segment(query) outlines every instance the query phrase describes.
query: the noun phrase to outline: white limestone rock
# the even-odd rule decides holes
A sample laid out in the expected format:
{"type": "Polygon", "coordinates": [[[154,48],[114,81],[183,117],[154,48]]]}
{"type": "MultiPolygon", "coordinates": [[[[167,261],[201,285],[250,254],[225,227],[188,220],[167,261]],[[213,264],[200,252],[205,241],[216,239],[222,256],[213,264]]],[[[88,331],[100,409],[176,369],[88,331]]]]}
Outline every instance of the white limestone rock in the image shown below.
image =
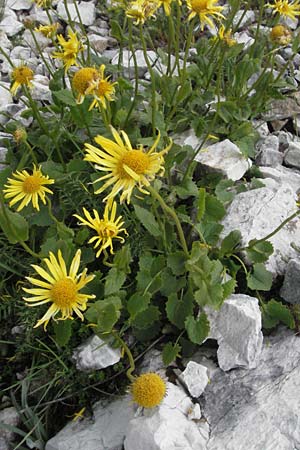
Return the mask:
{"type": "MultiPolygon", "coordinates": [[[[6,53],[12,48],[12,44],[10,40],[8,38],[5,32],[1,29],[0,30],[0,46],[6,53]]],[[[1,53],[0,56],[0,60],[3,60],[4,57],[1,53]]]]}
{"type": "Polygon", "coordinates": [[[86,418],[81,421],[71,422],[64,427],[59,433],[47,442],[45,450],[123,450],[123,443],[130,419],[133,418],[135,410],[130,397],[126,396],[111,403],[98,403],[93,407],[93,419],[86,418]]]}
{"type": "Polygon", "coordinates": [[[280,294],[283,299],[289,303],[294,304],[300,304],[300,259],[294,259],[289,261],[287,267],[283,284],[281,289],[280,294]]]}
{"type": "Polygon", "coordinates": [[[289,166],[293,167],[297,169],[300,169],[300,143],[294,142],[290,143],[289,143],[288,149],[286,151],[284,155],[284,161],[287,166],[289,166]]]}
{"type": "MultiPolygon", "coordinates": [[[[37,57],[40,53],[39,49],[37,47],[33,37],[31,33],[30,34],[30,30],[26,29],[23,34],[23,41],[31,50],[32,55],[31,56],[37,55],[37,57]]],[[[35,37],[41,50],[44,50],[47,46],[51,44],[52,41],[41,33],[34,31],[33,32],[35,37]]]]}
{"type": "Polygon", "coordinates": [[[143,449],[152,450],[205,450],[209,432],[207,423],[202,423],[198,425],[192,420],[188,420],[188,415],[194,408],[193,404],[181,388],[167,382],[167,395],[161,404],[156,408],[145,410],[142,415],[131,420],[126,435],[124,446],[125,450],[139,450],[143,449]]]}
{"type": "Polygon", "coordinates": [[[270,167],[261,166],[259,169],[262,174],[265,178],[270,178],[276,181],[280,185],[284,186],[285,185],[290,186],[290,187],[294,193],[298,193],[300,190],[300,171],[282,166],[270,167]]]}
{"type": "MultiPolygon", "coordinates": [[[[96,17],[96,10],[95,6],[93,2],[83,2],[83,1],[77,4],[78,9],[83,25],[89,26],[94,24],[96,17]]],[[[74,3],[68,3],[68,11],[72,21],[79,23],[80,22],[74,3]]],[[[58,15],[62,17],[62,19],[68,22],[68,14],[66,10],[63,2],[59,2],[57,6],[57,11],[58,15]]]]}
{"type": "Polygon", "coordinates": [[[6,168],[8,166],[4,164],[1,163],[5,162],[7,152],[7,148],[3,147],[0,146],[0,171],[6,168]]]}
{"type": "Polygon", "coordinates": [[[275,135],[270,135],[265,138],[259,141],[256,146],[257,151],[256,162],[258,165],[275,167],[282,164],[283,160],[283,154],[279,150],[279,138],[275,135]]]}
{"type": "MultiPolygon", "coordinates": [[[[134,61],[131,53],[128,49],[124,49],[122,56],[122,65],[125,70],[125,75],[131,78],[135,77],[134,76],[134,61]]],[[[143,77],[148,69],[147,64],[144,57],[143,50],[139,49],[135,51],[135,55],[137,62],[139,77],[143,77]]],[[[157,54],[153,51],[148,51],[147,54],[149,60],[152,66],[154,65],[157,60],[157,54]]],[[[114,66],[118,64],[119,56],[119,51],[113,58],[111,62],[114,66]]]]}
{"type": "Polygon", "coordinates": [[[186,386],[188,390],[192,397],[197,398],[204,392],[206,386],[209,381],[207,371],[207,367],[204,366],[193,361],[189,361],[187,365],[185,370],[181,374],[180,378],[186,386]]]}
{"type": "Polygon", "coordinates": [[[115,349],[111,347],[108,343],[99,338],[98,336],[94,335],[88,339],[85,343],[81,344],[73,353],[73,359],[76,363],[76,367],[78,370],[85,371],[97,370],[105,368],[115,364],[120,361],[121,355],[121,351],[119,348],[115,349]]]}
{"type": "Polygon", "coordinates": [[[7,0],[6,3],[6,5],[7,7],[17,11],[22,10],[29,10],[32,6],[33,4],[31,0],[7,0]]]}
{"type": "Polygon", "coordinates": [[[51,102],[52,96],[49,86],[49,81],[48,77],[41,75],[36,74],[32,82],[33,87],[32,90],[32,98],[35,100],[46,101],[51,102]]]}
{"type": "Polygon", "coordinates": [[[300,414],[300,358],[300,340],[293,331],[282,328],[273,335],[265,340],[258,367],[252,370],[236,369],[225,374],[220,370],[215,374],[203,395],[203,412],[210,425],[210,437],[206,450],[295,450],[299,448],[300,438],[299,418],[300,414]]]}
{"type": "Polygon", "coordinates": [[[234,33],[234,38],[238,44],[244,44],[244,49],[246,50],[256,41],[245,31],[242,32],[234,33]]]}
{"type": "Polygon", "coordinates": [[[22,46],[15,46],[12,50],[10,54],[10,58],[15,59],[23,59],[24,61],[28,60],[31,56],[32,53],[30,48],[22,46]]]}
{"type": "Polygon", "coordinates": [[[17,16],[13,10],[9,8],[5,8],[4,15],[0,23],[0,30],[6,33],[8,37],[10,37],[14,36],[20,32],[24,27],[24,25],[20,22],[18,20],[17,16]]]}
{"type": "Polygon", "coordinates": [[[239,29],[254,22],[255,20],[255,14],[253,10],[249,10],[245,12],[244,10],[239,10],[235,15],[233,21],[233,25],[236,26],[239,22],[239,29]]]}
{"type": "Polygon", "coordinates": [[[206,308],[211,328],[209,337],[218,341],[219,348],[217,352],[218,362],[221,369],[227,371],[236,367],[244,367],[250,369],[257,367],[262,347],[263,337],[261,330],[261,314],[258,302],[256,298],[241,294],[233,294],[224,302],[220,310],[216,311],[206,308]]]}
{"type": "MultiPolygon", "coordinates": [[[[246,246],[250,240],[263,238],[277,228],[283,221],[297,210],[296,202],[297,198],[295,193],[288,184],[280,184],[272,180],[272,183],[265,187],[260,188],[241,193],[235,196],[228,208],[227,213],[222,222],[223,227],[222,236],[224,237],[234,230],[240,230],[242,237],[242,245],[246,246]]],[[[295,218],[269,239],[274,248],[274,252],[266,263],[267,269],[272,272],[273,276],[281,275],[285,273],[287,262],[291,259],[296,257],[297,253],[292,247],[290,243],[294,242],[299,248],[300,244],[300,218],[295,218]]],[[[266,168],[269,170],[276,170],[272,168],[266,168]]]]}
{"type": "MultiPolygon", "coordinates": [[[[9,407],[0,411],[0,423],[6,424],[7,425],[16,427],[20,424],[20,419],[17,410],[13,407],[9,407]]],[[[4,427],[0,427],[0,447],[2,444],[2,448],[6,449],[10,449],[9,443],[13,440],[14,436],[15,436],[13,432],[4,427]]]]}
{"type": "Polygon", "coordinates": [[[90,44],[92,49],[95,49],[98,53],[102,53],[105,51],[109,44],[109,39],[106,37],[100,36],[97,34],[89,34],[88,37],[90,44]]]}
{"type": "Polygon", "coordinates": [[[234,181],[241,179],[247,170],[251,167],[252,163],[250,159],[245,157],[237,146],[229,140],[227,139],[222,141],[202,149],[197,155],[195,159],[199,163],[206,168],[218,172],[222,173],[225,177],[234,181]]]}
{"type": "Polygon", "coordinates": [[[12,103],[12,96],[9,89],[10,89],[10,84],[8,83],[0,82],[0,108],[6,108],[6,107],[8,103],[12,103]]]}
{"type": "Polygon", "coordinates": [[[194,130],[193,129],[189,129],[179,134],[174,134],[173,139],[174,143],[183,146],[187,145],[192,147],[195,150],[200,145],[201,141],[195,134],[194,130]]]}

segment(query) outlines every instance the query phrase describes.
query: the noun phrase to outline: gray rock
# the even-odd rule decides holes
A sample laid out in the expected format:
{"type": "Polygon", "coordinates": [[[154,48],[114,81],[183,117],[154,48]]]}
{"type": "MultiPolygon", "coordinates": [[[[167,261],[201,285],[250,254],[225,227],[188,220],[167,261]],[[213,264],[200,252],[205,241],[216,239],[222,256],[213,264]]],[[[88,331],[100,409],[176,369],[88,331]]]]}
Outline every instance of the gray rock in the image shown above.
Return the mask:
{"type": "Polygon", "coordinates": [[[300,339],[290,330],[282,329],[279,333],[266,339],[260,359],[259,367],[251,371],[239,369],[224,374],[221,370],[215,373],[210,383],[205,390],[202,409],[210,425],[210,438],[206,450],[295,450],[300,448],[300,430],[299,426],[300,398],[297,394],[300,390],[300,339]]]}
{"type": "Polygon", "coordinates": [[[106,37],[100,36],[97,34],[89,34],[88,37],[91,47],[97,51],[97,52],[102,53],[105,51],[108,46],[109,42],[109,39],[106,37]]]}
{"type": "MultiPolygon", "coordinates": [[[[34,3],[32,8],[31,10],[31,14],[27,17],[31,20],[35,21],[40,24],[45,25],[49,24],[49,19],[47,14],[43,9],[39,7],[34,3]]],[[[53,10],[48,10],[48,12],[52,19],[52,22],[57,22],[58,18],[56,14],[53,10]]]]}
{"type": "MultiPolygon", "coordinates": [[[[134,62],[132,54],[129,50],[125,49],[124,48],[122,56],[122,65],[125,70],[125,75],[131,78],[135,77],[134,76],[134,62]]],[[[144,54],[142,50],[136,50],[135,55],[137,62],[139,77],[143,77],[148,69],[146,61],[144,57],[144,54]]],[[[152,66],[154,66],[157,60],[157,54],[153,51],[148,51],[147,54],[149,60],[152,66]]],[[[119,58],[119,51],[113,58],[111,63],[117,66],[119,58]]]]}
{"type": "Polygon", "coordinates": [[[277,182],[278,184],[290,186],[293,192],[298,193],[300,189],[300,171],[282,166],[277,166],[276,168],[270,167],[266,167],[262,166],[259,168],[264,178],[271,178],[277,182]]]}
{"type": "Polygon", "coordinates": [[[194,131],[193,129],[189,129],[179,134],[174,135],[173,138],[174,143],[175,143],[182,146],[187,145],[191,146],[194,150],[198,147],[199,147],[201,143],[201,139],[196,136],[194,131]]]}
{"type": "Polygon", "coordinates": [[[281,165],[283,161],[283,154],[279,150],[279,140],[277,136],[273,135],[269,135],[263,140],[258,142],[257,146],[258,153],[256,157],[256,164],[266,166],[276,167],[277,165],[281,165]]]}
{"type": "MultiPolygon", "coordinates": [[[[20,421],[19,416],[16,409],[13,407],[9,407],[0,411],[0,423],[6,424],[7,425],[16,427],[19,425],[20,421]]],[[[0,427],[0,446],[1,444],[5,450],[5,444],[9,449],[9,443],[13,440],[15,436],[13,432],[5,428],[0,427]]]]}
{"type": "Polygon", "coordinates": [[[7,104],[12,102],[12,96],[10,92],[10,84],[1,82],[0,85],[0,108],[4,108],[8,105],[7,104]]]}
{"type": "Polygon", "coordinates": [[[262,114],[263,119],[267,121],[273,121],[291,118],[300,113],[300,106],[297,100],[297,98],[293,97],[287,97],[284,99],[273,100],[270,105],[267,112],[262,114]]]}
{"type": "Polygon", "coordinates": [[[262,347],[263,337],[261,330],[261,314],[257,299],[246,295],[240,294],[234,295],[233,293],[224,303],[219,311],[214,311],[207,308],[208,317],[210,322],[211,331],[209,337],[217,340],[219,345],[217,353],[218,361],[220,368],[225,371],[229,370],[236,367],[243,367],[252,369],[257,366],[262,347]]]}
{"type": "Polygon", "coordinates": [[[239,10],[235,15],[233,21],[233,25],[236,26],[239,22],[239,29],[245,27],[243,26],[248,25],[254,22],[255,20],[255,15],[254,11],[250,10],[246,11],[246,12],[243,10],[239,10]]]}
{"type": "Polygon", "coordinates": [[[1,163],[5,162],[7,152],[7,148],[3,147],[0,146],[0,171],[6,168],[7,166],[4,164],[1,163]]]}
{"type": "Polygon", "coordinates": [[[294,259],[290,260],[287,266],[285,275],[283,285],[280,291],[280,294],[282,298],[289,303],[294,304],[300,304],[300,260],[294,259]]]}
{"type": "Polygon", "coordinates": [[[300,143],[297,143],[293,142],[295,143],[290,143],[284,155],[284,161],[286,165],[300,169],[300,143]]]}
{"type": "Polygon", "coordinates": [[[207,373],[207,367],[199,364],[193,361],[189,361],[187,365],[185,370],[181,374],[180,378],[186,386],[188,390],[192,397],[198,398],[204,391],[207,384],[209,380],[207,373]]]}
{"type": "Polygon", "coordinates": [[[23,24],[18,21],[17,16],[12,9],[6,8],[5,9],[5,10],[3,18],[0,23],[0,27],[1,31],[5,32],[9,38],[10,37],[14,36],[17,34],[24,28],[23,24]]]}
{"type": "Polygon", "coordinates": [[[35,75],[34,79],[32,83],[33,86],[32,91],[32,95],[33,99],[42,101],[46,101],[51,102],[52,96],[49,86],[49,80],[46,76],[40,75],[35,75]]]}
{"type": "Polygon", "coordinates": [[[151,350],[147,352],[142,362],[139,366],[139,372],[141,373],[154,372],[160,374],[163,378],[165,375],[165,365],[163,362],[162,357],[162,353],[159,351],[155,349],[151,349],[151,350]]]}
{"type": "Polygon", "coordinates": [[[234,38],[237,42],[239,44],[244,44],[244,48],[245,50],[249,48],[255,41],[247,32],[243,31],[244,32],[234,33],[234,38]]]}
{"type": "Polygon", "coordinates": [[[251,160],[245,157],[237,146],[229,140],[227,139],[202,149],[197,155],[195,159],[199,163],[206,168],[221,173],[226,177],[235,181],[241,179],[247,170],[251,167],[252,163],[251,160]]]}
{"type": "MultiPolygon", "coordinates": [[[[12,44],[8,38],[5,32],[1,29],[0,32],[0,45],[1,47],[4,51],[8,52],[8,50],[12,48],[12,44]]],[[[1,53],[0,55],[0,59],[1,61],[4,57],[1,53]]]]}
{"type": "MultiPolygon", "coordinates": [[[[31,56],[31,52],[30,48],[22,46],[18,46],[14,47],[10,54],[10,58],[15,59],[23,59],[24,61],[28,60],[31,56]]],[[[27,29],[26,31],[28,31],[27,29]]]]}
{"type": "Polygon", "coordinates": [[[30,0],[7,0],[6,3],[6,5],[7,7],[17,11],[22,10],[29,10],[32,6],[32,1],[30,0]]]}
{"type": "MultiPolygon", "coordinates": [[[[23,34],[23,42],[31,49],[32,57],[35,55],[38,56],[40,52],[40,51],[37,47],[34,39],[31,33],[30,34],[30,30],[26,29],[23,34]]],[[[51,39],[46,38],[48,37],[43,36],[43,34],[35,31],[33,31],[35,37],[41,50],[44,50],[50,43],[51,45],[51,39]]]]}
{"type": "Polygon", "coordinates": [[[270,133],[266,122],[261,120],[253,120],[252,123],[255,130],[256,130],[260,137],[262,139],[266,138],[270,133]]]}
{"type": "MultiPolygon", "coordinates": [[[[89,26],[94,24],[96,16],[96,10],[95,5],[91,2],[78,2],[77,6],[83,25],[89,26]]],[[[72,21],[79,23],[80,21],[74,4],[68,2],[68,11],[72,21]]],[[[66,10],[63,2],[59,2],[57,8],[57,12],[63,20],[68,21],[68,14],[66,10]]]]}
{"type": "Polygon", "coordinates": [[[45,450],[123,450],[123,443],[130,419],[134,416],[134,408],[130,397],[125,397],[110,403],[98,403],[94,406],[92,419],[85,418],[81,421],[71,422],[65,427],[55,436],[47,442],[45,450]]]}
{"type": "MultiPolygon", "coordinates": [[[[276,229],[283,221],[297,210],[296,203],[297,198],[294,192],[289,185],[277,183],[272,180],[273,187],[271,186],[248,191],[236,195],[232,202],[228,207],[227,214],[222,222],[224,228],[221,235],[225,236],[234,230],[240,230],[242,237],[242,245],[246,246],[251,239],[259,239],[264,237],[276,229]]],[[[287,262],[291,259],[296,257],[296,251],[292,248],[291,243],[294,242],[296,246],[300,246],[300,218],[295,218],[269,239],[272,243],[274,248],[274,252],[270,257],[266,264],[267,269],[271,271],[274,277],[285,272],[287,262]]],[[[271,168],[266,168],[269,170],[276,170],[271,168]]]]}
{"type": "Polygon", "coordinates": [[[73,354],[73,359],[76,363],[76,367],[78,370],[85,371],[97,370],[105,368],[115,364],[120,360],[121,356],[121,352],[119,348],[115,349],[111,347],[108,343],[99,338],[98,336],[94,335],[76,349],[73,354]]]}
{"type": "Polygon", "coordinates": [[[161,405],[156,408],[144,411],[141,416],[135,418],[130,421],[125,440],[124,445],[125,450],[180,450],[205,450],[209,431],[206,422],[197,426],[195,422],[188,419],[188,414],[194,410],[194,406],[190,399],[181,388],[167,382],[167,394],[161,405]]]}

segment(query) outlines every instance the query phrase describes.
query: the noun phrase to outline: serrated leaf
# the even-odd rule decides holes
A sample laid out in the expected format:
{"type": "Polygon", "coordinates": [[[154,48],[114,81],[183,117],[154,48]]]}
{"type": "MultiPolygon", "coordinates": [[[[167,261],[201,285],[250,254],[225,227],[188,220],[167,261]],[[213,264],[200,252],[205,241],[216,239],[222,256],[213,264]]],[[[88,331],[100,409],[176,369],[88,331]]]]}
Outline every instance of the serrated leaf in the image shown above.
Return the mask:
{"type": "Polygon", "coordinates": [[[53,321],[53,326],[55,334],[55,339],[57,343],[60,347],[66,346],[68,343],[71,337],[72,333],[72,325],[73,321],[69,319],[65,320],[62,320],[54,322],[53,321]]]}
{"type": "Polygon", "coordinates": [[[215,189],[215,193],[217,197],[220,201],[224,203],[232,200],[235,194],[230,189],[234,186],[234,182],[231,180],[221,180],[217,185],[215,189]]]}
{"type": "Polygon", "coordinates": [[[192,314],[193,308],[193,295],[191,291],[188,291],[182,298],[178,298],[178,294],[176,293],[169,295],[168,300],[166,304],[166,310],[167,316],[170,322],[175,325],[180,329],[183,329],[185,320],[188,315],[192,314]]]}
{"type": "Polygon", "coordinates": [[[120,298],[116,296],[112,296],[106,299],[98,301],[91,305],[85,314],[86,317],[91,323],[96,324],[95,332],[100,333],[105,333],[110,332],[115,324],[118,320],[120,316],[120,311],[122,304],[120,298]]]}
{"type": "Polygon", "coordinates": [[[242,238],[241,233],[239,230],[235,230],[231,232],[222,240],[220,251],[220,256],[229,255],[227,254],[232,254],[236,248],[240,243],[242,238]]]}
{"type": "Polygon", "coordinates": [[[57,100],[65,105],[71,106],[75,106],[77,105],[73,95],[71,91],[68,89],[62,89],[64,90],[54,91],[52,92],[52,96],[57,100]]]}
{"type": "Polygon", "coordinates": [[[255,241],[249,241],[249,246],[246,250],[248,258],[254,263],[262,263],[268,260],[269,256],[273,253],[274,249],[272,243],[268,241],[263,241],[255,243],[255,241]]]}
{"type": "Polygon", "coordinates": [[[128,275],[131,271],[130,264],[132,260],[131,250],[129,244],[125,245],[123,245],[120,250],[117,251],[114,257],[114,264],[118,270],[122,271],[128,275]]]}
{"type": "Polygon", "coordinates": [[[281,322],[291,329],[295,329],[295,322],[292,314],[288,307],[280,302],[273,299],[267,303],[264,308],[264,310],[268,316],[272,319],[277,321],[278,324],[279,320],[281,322]]]}
{"type": "Polygon", "coordinates": [[[137,315],[138,314],[146,309],[147,309],[151,299],[151,294],[148,292],[145,293],[137,292],[130,297],[127,304],[127,309],[131,317],[131,319],[134,319],[137,315]]]}
{"type": "Polygon", "coordinates": [[[120,290],[124,283],[126,279],[126,274],[122,271],[118,270],[118,269],[114,267],[112,268],[111,268],[106,278],[105,285],[105,295],[106,297],[116,293],[120,290]]]}
{"type": "Polygon", "coordinates": [[[206,209],[205,210],[205,216],[204,216],[207,221],[217,222],[221,220],[225,215],[226,211],[221,201],[217,198],[210,194],[206,194],[205,205],[206,209]]]}
{"type": "Polygon", "coordinates": [[[134,205],[134,209],[137,217],[140,221],[142,224],[152,236],[157,237],[161,235],[161,232],[158,224],[153,214],[149,211],[137,205],[134,205]]]}
{"type": "Polygon", "coordinates": [[[136,316],[133,322],[133,326],[136,328],[141,329],[145,329],[151,326],[154,322],[158,321],[159,317],[160,317],[160,313],[159,309],[155,306],[152,305],[140,313],[136,316]]]}
{"type": "Polygon", "coordinates": [[[202,312],[199,318],[195,319],[192,315],[188,316],[185,321],[185,327],[190,341],[196,344],[201,344],[207,337],[209,333],[210,329],[210,325],[207,316],[204,312],[202,312]]]}
{"type": "Polygon", "coordinates": [[[0,226],[2,230],[11,244],[14,244],[21,241],[27,241],[29,237],[29,228],[28,223],[25,218],[18,213],[10,211],[5,205],[0,208],[0,226]]]}
{"type": "Polygon", "coordinates": [[[179,356],[179,352],[181,351],[181,346],[178,344],[173,344],[170,342],[169,342],[164,346],[162,354],[163,363],[167,366],[172,362],[179,356]]]}
{"type": "Polygon", "coordinates": [[[222,284],[223,292],[223,300],[224,300],[230,296],[230,295],[234,293],[235,289],[235,288],[237,285],[237,284],[236,280],[233,278],[222,284]]]}
{"type": "Polygon", "coordinates": [[[205,280],[201,280],[198,284],[199,289],[195,291],[194,296],[197,303],[201,306],[208,305],[215,309],[219,309],[224,301],[223,286],[220,284],[212,284],[205,280]]]}
{"type": "Polygon", "coordinates": [[[185,277],[182,277],[178,278],[172,275],[170,269],[167,268],[162,272],[161,277],[161,285],[160,290],[161,294],[167,297],[171,294],[181,289],[186,285],[186,281],[185,277]]]}
{"type": "Polygon", "coordinates": [[[172,271],[174,275],[183,275],[186,271],[185,267],[186,257],[183,251],[178,251],[168,255],[167,260],[167,265],[172,271]]]}
{"type": "Polygon", "coordinates": [[[257,290],[268,291],[271,289],[272,283],[272,273],[268,271],[262,263],[256,263],[253,267],[253,272],[248,275],[248,278],[247,283],[249,288],[253,290],[257,290]]]}
{"type": "Polygon", "coordinates": [[[197,221],[200,222],[205,212],[205,204],[206,192],[205,188],[200,188],[198,192],[197,212],[197,221]]]}

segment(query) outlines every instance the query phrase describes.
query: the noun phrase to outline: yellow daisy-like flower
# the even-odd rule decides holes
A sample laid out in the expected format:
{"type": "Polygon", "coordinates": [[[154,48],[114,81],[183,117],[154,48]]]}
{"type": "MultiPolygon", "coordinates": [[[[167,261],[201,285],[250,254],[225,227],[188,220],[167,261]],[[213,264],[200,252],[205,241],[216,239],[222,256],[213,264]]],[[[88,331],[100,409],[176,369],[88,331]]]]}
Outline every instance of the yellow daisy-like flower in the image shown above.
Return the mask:
{"type": "Polygon", "coordinates": [[[85,67],[87,68],[82,68],[77,71],[74,75],[72,82],[72,86],[74,90],[78,92],[77,103],[81,104],[84,100],[85,96],[91,94],[97,86],[99,79],[100,75],[96,68],[90,67],[85,67]]]}
{"type": "Polygon", "coordinates": [[[225,29],[224,25],[221,25],[218,32],[218,38],[225,43],[228,47],[232,47],[233,46],[237,43],[235,39],[232,36],[232,32],[231,30],[227,30],[225,33],[225,29]]]}
{"type": "Polygon", "coordinates": [[[94,275],[87,275],[87,268],[80,274],[77,273],[80,265],[81,251],[77,251],[73,259],[68,273],[61,251],[59,249],[57,258],[51,251],[49,254],[49,258],[45,258],[44,261],[47,265],[48,271],[37,265],[31,265],[43,280],[30,277],[25,278],[36,287],[32,288],[23,288],[24,291],[33,296],[23,299],[31,306],[36,306],[51,302],[52,304],[45,314],[37,323],[34,328],[44,324],[44,330],[52,317],[54,320],[57,314],[62,313],[58,320],[71,319],[74,311],[80,319],[84,320],[82,312],[86,310],[87,303],[89,299],[95,298],[95,295],[82,294],[78,292],[94,279],[94,275]]]}
{"type": "Polygon", "coordinates": [[[122,243],[126,242],[124,238],[118,235],[123,232],[127,235],[127,232],[125,228],[121,228],[124,223],[122,221],[122,216],[119,216],[116,220],[116,214],[117,206],[116,202],[113,202],[112,209],[110,203],[108,203],[105,208],[103,219],[100,219],[98,212],[95,209],[93,210],[94,218],[91,215],[84,207],[83,210],[85,218],[75,214],[74,216],[81,221],[80,225],[85,225],[91,228],[97,232],[97,236],[93,236],[87,243],[95,243],[94,247],[95,249],[100,246],[96,254],[96,257],[99,257],[102,252],[109,248],[111,254],[113,254],[113,239],[118,239],[122,243]]]}
{"type": "Polygon", "coordinates": [[[161,3],[160,0],[135,0],[130,2],[125,10],[126,16],[130,18],[135,20],[134,24],[143,24],[148,18],[152,17],[160,6],[161,3]]]}
{"type": "Polygon", "coordinates": [[[12,176],[16,179],[9,178],[8,183],[3,191],[5,193],[4,197],[8,199],[12,198],[9,203],[10,207],[22,200],[21,204],[18,206],[17,211],[20,211],[31,202],[32,202],[33,207],[39,211],[39,198],[44,205],[46,202],[46,193],[53,194],[53,192],[44,185],[49,185],[54,183],[54,180],[42,174],[40,165],[38,169],[34,164],[32,175],[27,170],[17,171],[12,176]]]}
{"type": "Polygon", "coordinates": [[[211,17],[214,17],[218,19],[226,19],[220,12],[225,8],[222,6],[217,6],[218,0],[187,0],[187,5],[189,10],[191,11],[188,17],[188,21],[192,19],[198,14],[200,20],[201,26],[201,30],[203,30],[205,24],[213,28],[214,27],[214,23],[211,17]]]}
{"type": "Polygon", "coordinates": [[[13,84],[12,85],[10,90],[13,95],[15,95],[18,89],[21,85],[24,85],[28,87],[32,86],[31,80],[32,81],[34,77],[34,72],[29,67],[25,65],[20,65],[22,66],[16,67],[14,68],[11,75],[13,84]]]}
{"type": "Polygon", "coordinates": [[[52,23],[54,24],[46,25],[41,25],[38,27],[34,28],[34,31],[42,33],[45,37],[50,38],[55,34],[59,26],[59,24],[57,23],[52,23]]]}
{"type": "Polygon", "coordinates": [[[42,8],[43,7],[47,8],[51,6],[51,0],[33,0],[37,5],[37,6],[42,8]]]}
{"type": "Polygon", "coordinates": [[[266,7],[269,7],[273,9],[273,14],[277,13],[281,16],[289,17],[295,21],[300,14],[300,1],[298,0],[292,1],[291,3],[287,0],[274,0],[274,4],[267,4],[266,7]]]}
{"type": "Polygon", "coordinates": [[[99,69],[98,75],[99,75],[95,89],[93,91],[94,99],[90,106],[89,111],[95,107],[101,108],[101,105],[106,110],[106,102],[114,101],[115,90],[114,86],[118,82],[110,83],[109,78],[104,76],[105,66],[106,65],[102,64],[99,69]]]}
{"type": "Polygon", "coordinates": [[[108,173],[94,182],[106,180],[102,187],[95,192],[97,194],[101,193],[113,184],[111,192],[105,197],[104,201],[111,200],[122,190],[120,201],[130,203],[131,195],[136,186],[144,195],[149,193],[142,188],[149,185],[156,175],[164,175],[164,155],[168,152],[172,145],[172,140],[166,148],[159,152],[154,152],[160,140],[160,132],[153,145],[148,152],[144,151],[142,145],[137,149],[133,149],[126,133],[122,130],[120,135],[112,126],[111,128],[115,142],[102,136],[95,136],[95,142],[103,148],[101,150],[91,144],[85,143],[85,149],[87,154],[84,159],[88,161],[96,164],[95,168],[108,173]]]}
{"type": "Polygon", "coordinates": [[[270,39],[276,44],[282,45],[286,45],[290,43],[292,39],[292,34],[288,28],[283,25],[280,25],[280,24],[273,27],[270,33],[270,39]]]}
{"type": "Polygon", "coordinates": [[[63,50],[60,52],[56,51],[51,55],[55,58],[62,59],[64,63],[65,71],[66,71],[73,65],[78,65],[76,60],[79,53],[83,51],[84,48],[80,40],[77,39],[77,34],[70,30],[68,32],[68,41],[61,35],[57,36],[59,43],[63,50]]]}
{"type": "Polygon", "coordinates": [[[133,399],[139,406],[146,408],[153,408],[161,403],[166,393],[166,384],[162,378],[158,374],[149,372],[141,375],[134,380],[131,386],[131,391],[133,399]]]}

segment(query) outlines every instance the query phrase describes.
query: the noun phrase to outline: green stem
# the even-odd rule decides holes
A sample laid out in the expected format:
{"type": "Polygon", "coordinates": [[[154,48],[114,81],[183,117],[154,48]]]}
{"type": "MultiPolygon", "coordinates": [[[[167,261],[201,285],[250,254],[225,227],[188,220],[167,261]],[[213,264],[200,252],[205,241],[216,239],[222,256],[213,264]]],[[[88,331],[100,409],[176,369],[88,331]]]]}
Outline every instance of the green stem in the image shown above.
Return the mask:
{"type": "Polygon", "coordinates": [[[30,248],[24,241],[19,241],[19,244],[23,247],[25,251],[35,258],[41,259],[41,257],[35,252],[31,249],[30,248]]]}
{"type": "Polygon", "coordinates": [[[112,331],[112,334],[115,338],[120,344],[124,350],[128,357],[130,366],[126,373],[127,377],[132,383],[135,379],[132,373],[135,369],[135,364],[133,356],[129,348],[122,338],[121,338],[117,332],[112,331]]]}
{"type": "Polygon", "coordinates": [[[30,28],[29,27],[30,32],[40,56],[48,71],[51,76],[52,77],[53,77],[53,73],[51,68],[49,64],[43,54],[43,52],[40,46],[32,29],[30,28]]]}
{"type": "Polygon", "coordinates": [[[36,166],[38,166],[38,162],[33,150],[31,146],[28,142],[27,140],[24,142],[26,147],[27,147],[29,151],[33,161],[36,166]]]}
{"type": "Polygon", "coordinates": [[[177,3],[177,9],[176,24],[176,28],[175,51],[175,62],[174,66],[170,75],[172,76],[177,66],[178,71],[178,75],[180,75],[180,65],[179,61],[180,41],[180,36],[181,20],[181,16],[182,12],[181,9],[182,7],[177,3]]]}
{"type": "Polygon", "coordinates": [[[126,128],[137,100],[139,84],[139,75],[137,61],[133,44],[132,26],[132,22],[130,21],[128,22],[129,40],[129,47],[134,63],[135,83],[134,96],[130,107],[124,124],[124,128],[126,128]]]}
{"type": "Polygon", "coordinates": [[[52,210],[52,203],[50,199],[50,198],[47,197],[48,208],[48,212],[50,217],[53,221],[56,224],[60,224],[60,223],[57,218],[53,215],[52,210]]]}
{"type": "Polygon", "coordinates": [[[146,187],[150,192],[153,197],[157,200],[164,211],[166,215],[170,215],[173,219],[177,228],[178,233],[182,248],[187,258],[188,256],[189,258],[189,254],[187,245],[181,224],[176,213],[172,208],[168,206],[158,192],[150,185],[146,187]]]}
{"type": "Polygon", "coordinates": [[[181,76],[181,84],[183,87],[186,77],[186,69],[187,61],[189,53],[191,42],[193,34],[195,21],[195,18],[193,18],[190,23],[189,25],[188,36],[186,42],[185,52],[184,57],[183,66],[181,76]]]}

